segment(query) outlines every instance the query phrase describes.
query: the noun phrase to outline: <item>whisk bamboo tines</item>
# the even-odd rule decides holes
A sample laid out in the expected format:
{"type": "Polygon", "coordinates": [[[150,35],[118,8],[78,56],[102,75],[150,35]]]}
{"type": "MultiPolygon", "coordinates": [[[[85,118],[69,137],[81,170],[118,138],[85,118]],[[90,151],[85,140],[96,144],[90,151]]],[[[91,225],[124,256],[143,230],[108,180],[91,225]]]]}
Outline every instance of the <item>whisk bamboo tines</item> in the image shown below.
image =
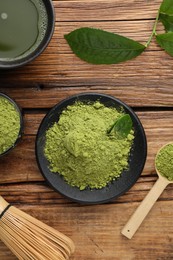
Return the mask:
{"type": "Polygon", "coordinates": [[[72,240],[65,235],[58,231],[52,228],[31,216],[9,204],[0,196],[0,238],[6,245],[19,259],[28,260],[67,260],[74,251],[74,245],[72,240]]]}

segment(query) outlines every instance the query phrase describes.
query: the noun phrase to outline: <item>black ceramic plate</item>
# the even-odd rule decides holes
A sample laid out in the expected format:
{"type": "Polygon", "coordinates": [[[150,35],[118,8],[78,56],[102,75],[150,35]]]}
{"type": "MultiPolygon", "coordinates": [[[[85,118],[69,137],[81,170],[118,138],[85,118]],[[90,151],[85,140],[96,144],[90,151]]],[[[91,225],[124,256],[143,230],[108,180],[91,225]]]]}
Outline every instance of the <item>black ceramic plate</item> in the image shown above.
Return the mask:
{"type": "Polygon", "coordinates": [[[113,97],[107,95],[94,93],[86,93],[73,96],[66,99],[54,106],[42,121],[37,134],[36,143],[36,156],[39,167],[44,177],[48,182],[54,189],[70,199],[80,203],[87,204],[93,204],[104,203],[116,198],[124,193],[130,189],[135,183],[141,174],[146,160],[147,149],[146,138],[144,130],[138,118],[131,108],[129,107],[121,101],[113,97]],[[45,137],[46,132],[54,123],[58,121],[62,111],[69,105],[72,105],[77,99],[83,102],[94,101],[98,100],[106,106],[111,107],[115,107],[118,109],[123,107],[125,112],[131,116],[135,133],[135,137],[133,147],[130,154],[129,159],[129,169],[123,172],[121,176],[116,180],[112,182],[104,188],[100,189],[94,189],[92,190],[88,189],[81,191],[77,187],[72,187],[64,181],[63,177],[57,174],[51,172],[49,168],[49,164],[44,155],[45,137]]]}
{"type": "Polygon", "coordinates": [[[7,95],[3,93],[0,93],[0,97],[2,97],[6,99],[14,106],[16,110],[19,114],[20,120],[20,128],[17,139],[16,140],[14,144],[12,144],[14,145],[8,148],[10,149],[8,149],[2,153],[1,152],[0,157],[6,155],[8,153],[17,145],[21,138],[23,133],[24,124],[23,120],[22,111],[21,109],[15,101],[7,95]]]}

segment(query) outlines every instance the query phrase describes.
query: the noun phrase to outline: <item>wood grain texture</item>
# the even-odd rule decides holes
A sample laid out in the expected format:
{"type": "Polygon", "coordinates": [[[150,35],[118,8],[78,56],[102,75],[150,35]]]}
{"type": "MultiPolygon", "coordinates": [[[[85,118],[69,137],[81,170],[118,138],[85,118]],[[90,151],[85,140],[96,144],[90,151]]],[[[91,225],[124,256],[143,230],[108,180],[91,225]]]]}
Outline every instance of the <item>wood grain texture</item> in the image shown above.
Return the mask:
{"type": "MultiPolygon", "coordinates": [[[[16,182],[39,181],[43,179],[38,169],[36,161],[34,149],[35,149],[35,136],[38,130],[39,125],[41,121],[45,115],[45,113],[33,114],[35,113],[26,113],[24,116],[25,127],[25,131],[22,139],[18,146],[8,155],[0,158],[0,165],[3,170],[3,174],[1,177],[1,183],[16,182]],[[14,175],[14,170],[18,174],[14,175]]],[[[158,112],[154,111],[149,111],[145,112],[136,112],[143,125],[146,133],[147,138],[148,152],[147,161],[143,173],[145,175],[149,175],[155,173],[154,164],[154,158],[158,149],[164,144],[171,141],[173,138],[173,131],[172,133],[173,125],[173,120],[172,111],[162,111],[158,112]]]]}
{"type": "MultiPolygon", "coordinates": [[[[6,200],[14,205],[71,237],[76,245],[76,250],[71,260],[149,260],[173,260],[173,185],[169,185],[162,194],[131,242],[119,233],[126,222],[153,185],[157,179],[154,167],[154,160],[157,150],[164,144],[173,140],[173,79],[172,75],[173,63],[173,58],[168,55],[159,47],[154,39],[148,49],[140,56],[130,61],[115,65],[92,65],[81,60],[73,54],[64,38],[64,34],[80,27],[95,27],[126,36],[145,44],[150,36],[154,22],[161,0],[148,1],[138,0],[106,0],[54,0],[56,19],[54,35],[48,47],[37,59],[24,67],[9,71],[0,71],[0,92],[4,92],[16,100],[23,110],[24,120],[24,134],[20,143],[9,155],[0,158],[0,186],[1,194],[6,200]],[[67,199],[52,189],[44,180],[37,166],[35,155],[35,140],[37,131],[41,121],[50,108],[63,99],[71,95],[82,92],[93,92],[109,94],[122,100],[134,109],[142,123],[146,132],[148,148],[147,160],[141,176],[133,187],[122,196],[105,205],[82,206],[67,199]]],[[[12,260],[16,259],[0,241],[0,260],[12,260]]],[[[159,23],[157,32],[161,33],[163,29],[159,23]]]]}

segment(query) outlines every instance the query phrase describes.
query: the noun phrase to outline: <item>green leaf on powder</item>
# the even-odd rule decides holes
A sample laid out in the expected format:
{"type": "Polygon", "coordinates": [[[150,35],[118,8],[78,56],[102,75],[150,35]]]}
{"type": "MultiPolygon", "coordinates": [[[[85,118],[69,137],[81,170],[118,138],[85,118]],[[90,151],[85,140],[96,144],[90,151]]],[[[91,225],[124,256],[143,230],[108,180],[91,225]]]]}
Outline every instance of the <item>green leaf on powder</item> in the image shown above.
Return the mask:
{"type": "Polygon", "coordinates": [[[132,59],[141,54],[145,50],[145,46],[131,39],[122,36],[98,29],[85,27],[83,28],[79,28],[64,36],[71,48],[74,53],[81,59],[93,64],[115,64],[132,59]]]}
{"type": "Polygon", "coordinates": [[[126,115],[123,115],[115,121],[115,122],[110,128],[107,132],[107,135],[108,133],[109,135],[114,128],[115,133],[119,135],[124,138],[127,137],[127,136],[130,132],[132,128],[132,120],[129,114],[124,114],[126,115]]]}
{"type": "Polygon", "coordinates": [[[156,36],[156,39],[158,43],[169,55],[173,56],[173,32],[168,32],[170,33],[161,34],[156,36]]]}

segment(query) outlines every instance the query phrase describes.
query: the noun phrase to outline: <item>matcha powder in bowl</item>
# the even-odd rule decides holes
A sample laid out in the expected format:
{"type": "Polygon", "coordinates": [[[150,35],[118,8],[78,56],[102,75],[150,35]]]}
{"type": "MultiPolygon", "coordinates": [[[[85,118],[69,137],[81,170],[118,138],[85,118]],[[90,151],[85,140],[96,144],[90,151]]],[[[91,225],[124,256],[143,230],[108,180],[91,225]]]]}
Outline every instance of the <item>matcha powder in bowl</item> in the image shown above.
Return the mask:
{"type": "Polygon", "coordinates": [[[97,93],[81,93],[69,97],[56,104],[46,115],[43,119],[39,127],[36,139],[36,157],[39,168],[43,176],[50,185],[57,191],[68,198],[79,203],[86,204],[98,204],[107,202],[118,197],[130,189],[135,183],[141,174],[145,163],[147,151],[147,146],[145,133],[142,124],[132,109],[119,99],[108,95],[97,93]]]}
{"type": "Polygon", "coordinates": [[[4,155],[5,154],[14,147],[17,141],[20,136],[21,124],[21,116],[19,108],[13,100],[4,94],[0,93],[0,155],[4,155]]]}
{"type": "Polygon", "coordinates": [[[100,189],[106,186],[110,182],[120,176],[123,170],[128,168],[128,159],[134,136],[133,129],[125,139],[112,131],[109,135],[107,131],[117,118],[120,118],[123,114],[123,112],[118,111],[114,108],[106,107],[98,101],[97,101],[92,104],[85,104],[81,102],[77,102],[74,104],[67,107],[67,109],[62,112],[58,122],[48,129],[46,133],[45,155],[50,164],[50,168],[52,172],[59,173],[61,174],[69,185],[78,187],[81,191],[87,188],[94,189],[100,189]]]}

